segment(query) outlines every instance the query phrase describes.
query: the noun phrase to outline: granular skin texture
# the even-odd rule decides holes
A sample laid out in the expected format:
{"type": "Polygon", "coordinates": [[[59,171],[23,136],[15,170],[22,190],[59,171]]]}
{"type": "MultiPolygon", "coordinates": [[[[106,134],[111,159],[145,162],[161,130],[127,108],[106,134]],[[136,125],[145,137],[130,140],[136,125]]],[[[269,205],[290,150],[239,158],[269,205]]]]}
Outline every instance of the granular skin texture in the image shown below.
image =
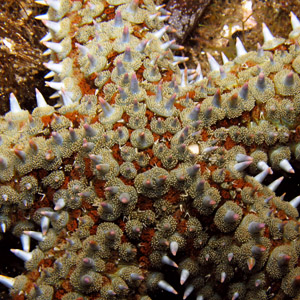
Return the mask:
{"type": "Polygon", "coordinates": [[[297,209],[299,198],[287,199],[275,192],[282,181],[296,176],[300,156],[299,125],[300,99],[298,62],[300,54],[300,22],[292,15],[293,29],[288,40],[267,36],[264,44],[255,51],[247,52],[237,39],[237,57],[221,66],[207,53],[211,71],[204,79],[199,68],[192,70],[184,68],[185,58],[176,53],[182,47],[168,38],[171,28],[163,23],[168,13],[164,8],[155,6],[152,0],[92,0],[86,2],[59,0],[49,3],[47,16],[39,16],[51,33],[42,40],[47,48],[49,60],[45,65],[50,71],[46,84],[58,92],[60,98],[57,107],[51,107],[37,90],[37,107],[30,113],[20,108],[14,94],[10,95],[11,111],[0,118],[0,219],[1,237],[4,241],[12,235],[22,241],[11,249],[12,254],[24,261],[15,277],[0,276],[0,282],[8,288],[11,299],[159,299],[167,293],[169,299],[249,299],[277,297],[299,299],[299,218],[297,209]]]}

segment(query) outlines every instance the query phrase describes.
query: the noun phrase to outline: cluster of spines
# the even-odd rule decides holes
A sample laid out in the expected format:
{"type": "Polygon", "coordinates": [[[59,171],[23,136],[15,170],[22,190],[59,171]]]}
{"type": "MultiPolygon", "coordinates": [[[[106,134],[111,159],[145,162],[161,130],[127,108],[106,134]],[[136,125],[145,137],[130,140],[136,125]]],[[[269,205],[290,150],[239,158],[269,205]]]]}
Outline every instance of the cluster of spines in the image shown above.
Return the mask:
{"type": "MultiPolygon", "coordinates": [[[[150,83],[147,92],[154,96],[148,97],[135,72],[140,67],[139,54],[152,44],[146,39],[139,43],[123,20],[139,23],[146,22],[152,29],[169,16],[161,6],[155,9],[160,12],[146,17],[146,10],[140,8],[135,0],[118,10],[113,21],[114,51],[121,53],[115,61],[115,68],[110,74],[117,87],[105,83],[107,74],[103,70],[108,67],[106,57],[111,50],[98,43],[102,38],[101,25],[94,22],[96,33],[91,32],[91,28],[83,26],[77,34],[78,41],[87,42],[90,36],[94,36],[95,44],[78,45],[80,70],[85,78],[96,72],[104,91],[104,99],[100,97],[98,106],[102,111],[98,118],[101,125],[82,123],[80,127],[65,129],[72,125],[67,117],[53,115],[51,126],[53,130],[47,142],[48,149],[42,147],[42,142],[37,138],[30,139],[28,145],[14,148],[14,154],[4,152],[0,159],[1,181],[9,181],[16,173],[23,175],[41,167],[53,172],[43,179],[43,183],[57,190],[66,180],[56,169],[64,159],[79,151],[83,153],[83,157],[78,157],[78,168],[85,168],[84,158],[88,156],[92,174],[99,180],[107,180],[120,174],[125,178],[134,181],[137,194],[156,199],[167,194],[171,186],[184,191],[193,199],[193,205],[200,215],[210,215],[216,210],[214,223],[221,232],[230,232],[236,229],[237,240],[241,230],[251,237],[259,237],[266,224],[258,220],[247,223],[247,216],[242,219],[242,210],[234,201],[227,201],[219,206],[220,198],[218,190],[210,186],[209,176],[197,162],[200,156],[209,168],[216,163],[221,169],[214,172],[213,182],[223,182],[227,175],[239,179],[247,168],[261,171],[250,183],[253,191],[249,192],[251,197],[256,194],[255,209],[269,218],[273,213],[265,210],[263,203],[276,205],[292,218],[298,217],[294,209],[300,202],[298,196],[290,202],[292,207],[286,206],[272,195],[265,199],[258,195],[255,189],[262,191],[260,184],[272,170],[266,163],[268,156],[272,168],[294,173],[293,168],[289,162],[292,150],[295,157],[300,157],[297,143],[290,148],[283,145],[270,149],[267,158],[251,153],[241,153],[207,142],[201,132],[225,118],[239,118],[243,112],[252,110],[255,104],[266,104],[267,115],[271,115],[274,105],[268,105],[275,93],[285,96],[295,96],[294,102],[280,101],[280,116],[274,120],[270,117],[270,123],[291,128],[297,125],[299,110],[297,82],[299,81],[298,75],[292,72],[279,72],[276,64],[287,64],[289,58],[281,58],[279,54],[248,74],[249,82],[231,94],[221,95],[224,88],[235,84],[236,79],[228,71],[225,58],[224,67],[220,67],[210,54],[208,58],[217,87],[211,87],[210,79],[204,79],[199,68],[194,71],[180,71],[175,67],[186,59],[163,52],[168,49],[181,49],[173,42],[160,42],[170,27],[164,26],[148,36],[160,46],[160,57],[152,57],[148,53],[150,61],[144,63],[145,71],[143,75],[148,82],[161,81],[160,74],[165,67],[182,76],[178,83],[175,77],[170,84],[165,80],[158,84],[156,91],[150,83]],[[119,166],[107,149],[116,144],[125,145],[130,135],[130,144],[141,152],[132,154],[132,158],[152,147],[161,161],[159,167],[150,168],[148,163],[119,166]],[[159,116],[157,122],[153,121],[151,131],[135,119],[133,125],[138,127],[129,132],[125,126],[112,129],[124,116],[124,110],[132,119],[139,111],[137,99],[145,101],[149,111],[159,116]],[[160,147],[157,137],[151,132],[163,137],[166,130],[174,135],[170,141],[171,147],[160,147]],[[205,98],[200,104],[192,104],[186,96],[196,85],[196,101],[205,98]],[[32,156],[40,153],[42,162],[32,162],[32,156]],[[278,72],[275,77],[275,86],[267,76],[273,72],[278,72]],[[114,105],[105,101],[118,92],[114,105]],[[131,114],[124,106],[133,103],[131,114]],[[178,102],[187,107],[178,109],[178,102]],[[140,172],[145,166],[147,171],[140,172]],[[202,86],[207,80],[207,87],[202,86]],[[136,46],[134,51],[130,44],[136,46]]],[[[50,62],[45,65],[52,71],[46,77],[58,76],[62,82],[49,82],[48,85],[58,90],[63,100],[64,106],[59,113],[66,114],[82,109],[85,115],[96,114],[92,100],[80,101],[79,109],[77,103],[84,91],[72,79],[72,61],[66,57],[71,50],[68,34],[71,24],[65,16],[71,7],[68,1],[48,1],[42,3],[51,6],[47,14],[39,17],[51,31],[44,39],[46,46],[54,52],[63,63],[57,64],[50,62]],[[59,43],[46,42],[51,39],[63,40],[59,43]],[[57,22],[47,20],[54,15],[57,22]]],[[[96,198],[87,186],[79,186],[78,190],[70,185],[67,198],[63,193],[53,196],[54,210],[44,207],[35,212],[34,220],[41,225],[41,233],[27,229],[19,233],[24,249],[11,251],[26,262],[28,270],[35,269],[42,259],[42,253],[38,248],[29,253],[28,237],[36,238],[41,244],[39,248],[47,250],[55,243],[55,232],[48,230],[50,222],[57,233],[68,224],[68,211],[80,207],[82,198],[90,198],[91,204],[96,198]]],[[[128,191],[122,182],[106,186],[106,199],[100,202],[98,212],[102,220],[115,220],[122,214],[129,215],[135,206],[137,196],[135,190],[128,191]]],[[[29,119],[29,127],[36,136],[45,126],[38,121],[41,116],[50,116],[55,110],[47,104],[37,90],[38,107],[31,116],[20,108],[14,96],[10,96],[11,112],[6,115],[7,129],[14,134],[23,121],[29,119]]],[[[71,280],[76,291],[89,293],[102,287],[101,275],[94,271],[95,261],[92,257],[84,257],[71,280]]],[[[165,217],[158,226],[157,248],[169,245],[169,252],[174,256],[185,246],[185,237],[175,233],[177,223],[173,217],[165,217]]],[[[231,139],[237,144],[242,142],[247,145],[251,143],[273,145],[280,132],[273,129],[273,135],[259,139],[259,134],[271,125],[261,121],[255,128],[228,128],[231,139]]],[[[263,51],[275,48],[284,43],[283,39],[274,38],[263,24],[265,43],[255,54],[247,52],[237,39],[237,61],[259,60],[266,55],[263,51]]],[[[251,255],[238,264],[241,269],[250,271],[259,265],[260,256],[268,247],[249,244],[251,255]]],[[[160,287],[171,293],[177,293],[163,278],[161,274],[155,273],[149,276],[147,283],[150,290],[160,287]]],[[[132,241],[139,237],[144,226],[140,219],[132,219],[126,223],[125,232],[132,241]]],[[[115,244],[115,236],[119,231],[117,227],[95,236],[103,239],[106,247],[116,249],[122,246],[115,244]]],[[[209,287],[201,289],[204,283],[196,281],[187,287],[183,297],[187,298],[195,288],[202,291],[197,296],[200,300],[213,294],[209,287]]],[[[104,6],[99,2],[90,9],[82,9],[82,25],[103,12],[104,6]]],[[[151,258],[154,263],[163,264],[178,268],[176,262],[160,251],[153,251],[151,258]]],[[[183,285],[188,277],[187,273],[198,274],[197,263],[183,261],[180,280],[183,285]]],[[[243,298],[246,293],[245,283],[235,283],[230,286],[228,297],[234,299],[243,298]]],[[[121,269],[119,276],[129,285],[144,279],[140,273],[121,269]]],[[[295,270],[283,279],[283,288],[287,295],[295,295],[294,276],[299,271],[295,270]]],[[[62,262],[57,261],[45,274],[46,281],[64,272],[62,262]]],[[[294,264],[289,255],[280,250],[276,268],[290,264],[290,269],[294,264]]],[[[230,266],[217,265],[221,283],[231,278],[230,266]]],[[[209,262],[215,255],[209,244],[202,250],[201,263],[209,262]]],[[[0,280],[10,288],[16,288],[24,278],[20,277],[15,280],[2,276],[0,280]]],[[[105,284],[101,296],[106,297],[117,296],[113,280],[110,286],[105,284]]],[[[81,240],[90,234],[85,220],[76,232],[81,240]]],[[[49,290],[52,298],[51,287],[35,286],[30,293],[37,295],[49,290]]],[[[37,191],[30,192],[34,183],[26,182],[23,189],[32,198],[37,191]]],[[[292,50],[294,57],[293,67],[297,73],[297,57],[300,48],[296,45],[292,50]]],[[[270,194],[275,190],[284,178],[279,178],[269,185],[270,194]]],[[[300,25],[292,13],[293,39],[300,25]]],[[[10,205],[17,199],[3,193],[3,200],[10,205]]],[[[4,217],[1,221],[1,228],[4,233],[10,222],[4,217]]],[[[283,131],[281,141],[284,145],[289,139],[289,132],[283,131]]],[[[266,267],[271,275],[273,255],[266,267]]],[[[228,262],[235,256],[233,251],[228,253],[228,262]]],[[[31,202],[23,199],[23,206],[28,207],[31,202]]],[[[78,2],[72,9],[76,11],[81,9],[78,2]]],[[[187,236],[191,235],[195,226],[191,226],[187,236]]],[[[206,243],[204,234],[201,243],[206,243]]],[[[249,199],[245,191],[245,202],[249,199]]],[[[160,145],[165,145],[162,137],[160,145]]],[[[70,239],[70,247],[75,243],[70,239]]],[[[129,247],[123,251],[131,251],[129,247]]]]}

